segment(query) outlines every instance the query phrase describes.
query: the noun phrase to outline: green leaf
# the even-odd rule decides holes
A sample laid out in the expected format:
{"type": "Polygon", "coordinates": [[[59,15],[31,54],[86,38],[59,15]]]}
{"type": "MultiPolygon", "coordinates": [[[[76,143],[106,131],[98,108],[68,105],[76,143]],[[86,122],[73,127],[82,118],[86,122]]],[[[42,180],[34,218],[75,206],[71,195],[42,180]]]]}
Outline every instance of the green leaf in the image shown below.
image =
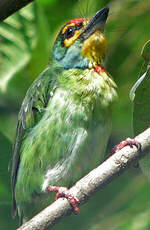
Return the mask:
{"type": "MultiPolygon", "coordinates": [[[[150,86],[149,88],[150,82],[150,69],[148,65],[149,65],[150,57],[150,41],[148,41],[144,46],[142,50],[141,54],[144,59],[144,62],[141,69],[142,74],[145,70],[146,71],[138,80],[132,88],[130,92],[130,97],[133,101],[134,105],[133,110],[133,125],[134,135],[136,135],[140,133],[146,129],[150,127],[150,86]]],[[[148,154],[145,158],[140,161],[140,166],[142,170],[143,173],[150,182],[150,155],[148,154]]]]}
{"type": "Polygon", "coordinates": [[[129,94],[131,101],[134,101],[136,89],[137,89],[146,76],[147,74],[147,72],[145,72],[137,81],[133,86],[130,91],[130,94],[129,94]]]}
{"type": "Polygon", "coordinates": [[[5,93],[7,88],[7,85],[10,80],[23,66],[27,64],[30,58],[30,53],[33,47],[35,46],[36,42],[36,38],[35,15],[35,4],[29,4],[28,6],[19,11],[15,14],[8,18],[0,24],[0,91],[1,93],[5,93]]]}
{"type": "Polygon", "coordinates": [[[145,44],[142,50],[141,55],[144,59],[145,61],[145,62],[149,63],[150,61],[150,40],[148,40],[145,44]]]}
{"type": "Polygon", "coordinates": [[[51,41],[50,38],[47,20],[44,15],[42,8],[37,1],[33,4],[31,4],[16,13],[0,24],[0,83],[0,105],[13,109],[19,106],[27,90],[33,81],[46,66],[48,62],[49,58],[49,45],[51,41]]]}
{"type": "Polygon", "coordinates": [[[145,76],[142,81],[139,85],[136,90],[136,92],[134,102],[133,120],[133,124],[134,134],[136,135],[143,131],[150,126],[150,105],[149,107],[150,101],[150,86],[149,88],[150,82],[150,70],[149,70],[144,74],[145,76]]]}
{"type": "Polygon", "coordinates": [[[150,109],[149,105],[150,99],[150,86],[149,88],[150,82],[150,69],[148,65],[150,60],[150,40],[148,41],[147,41],[142,49],[142,50],[141,54],[144,59],[144,62],[141,69],[141,74],[143,74],[137,81],[132,88],[130,92],[130,98],[133,102],[134,107],[133,108],[133,125],[134,135],[136,135],[143,131],[150,126],[150,109]]]}

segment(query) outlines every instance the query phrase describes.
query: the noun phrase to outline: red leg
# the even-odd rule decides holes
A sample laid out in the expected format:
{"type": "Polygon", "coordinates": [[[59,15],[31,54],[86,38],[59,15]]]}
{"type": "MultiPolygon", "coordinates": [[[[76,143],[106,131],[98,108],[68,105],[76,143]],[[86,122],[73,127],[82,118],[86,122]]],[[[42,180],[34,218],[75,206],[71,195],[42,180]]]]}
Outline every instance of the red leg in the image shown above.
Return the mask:
{"type": "Polygon", "coordinates": [[[50,186],[48,186],[47,189],[48,192],[55,192],[56,194],[56,199],[63,198],[63,197],[67,199],[72,207],[73,207],[74,214],[78,214],[79,210],[78,206],[79,202],[79,200],[77,198],[70,194],[68,188],[64,187],[50,186]]]}

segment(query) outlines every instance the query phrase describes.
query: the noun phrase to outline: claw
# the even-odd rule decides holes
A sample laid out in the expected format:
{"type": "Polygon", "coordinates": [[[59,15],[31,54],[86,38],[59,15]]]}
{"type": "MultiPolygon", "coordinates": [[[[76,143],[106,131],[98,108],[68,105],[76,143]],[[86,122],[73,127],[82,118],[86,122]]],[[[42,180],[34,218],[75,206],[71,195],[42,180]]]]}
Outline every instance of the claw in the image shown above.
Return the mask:
{"type": "Polygon", "coordinates": [[[76,214],[77,215],[79,211],[78,204],[79,206],[79,202],[78,198],[74,197],[71,193],[70,195],[68,188],[64,187],[50,186],[48,186],[47,189],[48,192],[55,192],[56,194],[56,199],[63,198],[63,197],[67,199],[72,207],[73,207],[73,211],[75,215],[76,214]]]}
{"type": "MultiPolygon", "coordinates": [[[[136,146],[139,151],[141,151],[141,147],[142,147],[140,143],[134,139],[127,138],[127,139],[121,142],[117,145],[114,147],[112,152],[109,156],[109,157],[112,156],[112,155],[126,146],[128,146],[129,145],[132,149],[134,145],[135,146],[136,146]]],[[[133,168],[138,168],[139,167],[139,163],[137,163],[133,165],[133,168]]]]}
{"type": "Polygon", "coordinates": [[[135,146],[136,146],[139,151],[141,150],[141,144],[134,139],[127,138],[127,139],[121,142],[113,148],[113,150],[111,154],[112,155],[126,146],[128,146],[129,145],[132,149],[134,145],[135,146]]]}

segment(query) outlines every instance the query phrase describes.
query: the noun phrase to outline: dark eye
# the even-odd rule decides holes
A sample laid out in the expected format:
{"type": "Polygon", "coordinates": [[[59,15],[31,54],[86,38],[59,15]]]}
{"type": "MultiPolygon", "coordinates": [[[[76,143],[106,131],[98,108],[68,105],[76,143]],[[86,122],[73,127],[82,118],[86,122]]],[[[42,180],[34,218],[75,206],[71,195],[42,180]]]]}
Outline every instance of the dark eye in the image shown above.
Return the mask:
{"type": "Polygon", "coordinates": [[[65,33],[65,38],[67,38],[67,39],[73,36],[75,31],[75,28],[73,27],[68,27],[65,33]]]}

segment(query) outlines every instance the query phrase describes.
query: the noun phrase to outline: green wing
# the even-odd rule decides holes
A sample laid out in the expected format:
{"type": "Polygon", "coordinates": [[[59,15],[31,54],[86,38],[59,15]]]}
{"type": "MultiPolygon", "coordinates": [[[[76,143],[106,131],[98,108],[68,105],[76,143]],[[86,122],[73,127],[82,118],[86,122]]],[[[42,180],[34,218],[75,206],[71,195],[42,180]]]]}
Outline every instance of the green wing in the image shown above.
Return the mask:
{"type": "Polygon", "coordinates": [[[29,130],[40,121],[44,113],[44,108],[46,107],[49,100],[57,86],[56,83],[56,73],[54,72],[49,68],[47,68],[33,83],[32,85],[27,92],[27,93],[22,104],[21,109],[19,113],[16,134],[15,142],[13,148],[13,152],[11,164],[11,180],[12,188],[13,210],[13,214],[15,217],[16,213],[16,203],[14,194],[15,192],[15,187],[20,161],[20,149],[22,142],[23,139],[29,130]]]}

